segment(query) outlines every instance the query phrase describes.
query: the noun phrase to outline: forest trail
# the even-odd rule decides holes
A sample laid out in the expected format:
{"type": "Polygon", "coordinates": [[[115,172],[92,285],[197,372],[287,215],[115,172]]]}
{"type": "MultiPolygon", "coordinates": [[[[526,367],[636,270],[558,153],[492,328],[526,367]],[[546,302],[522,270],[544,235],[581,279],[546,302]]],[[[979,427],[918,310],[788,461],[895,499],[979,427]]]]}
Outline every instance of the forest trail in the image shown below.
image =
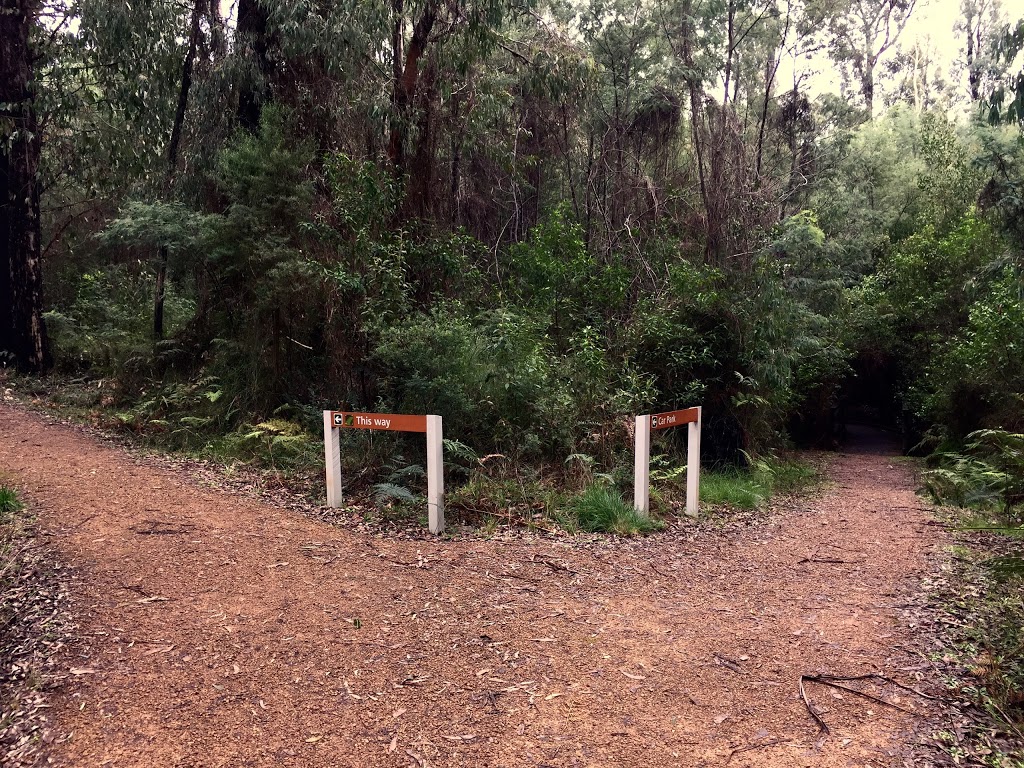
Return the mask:
{"type": "MultiPolygon", "coordinates": [[[[831,465],[831,482],[820,495],[777,510],[767,522],[727,534],[704,533],[691,540],[679,531],[635,541],[583,544],[545,538],[510,541],[396,541],[339,529],[263,503],[198,487],[189,478],[18,408],[0,405],[0,477],[17,485],[39,516],[43,539],[74,572],[69,587],[80,637],[66,663],[74,672],[54,701],[61,737],[52,749],[54,764],[70,766],[692,766],[902,766],[916,717],[815,683],[806,687],[833,732],[823,740],[798,695],[800,674],[878,672],[914,686],[927,667],[907,648],[916,633],[908,603],[943,533],[928,523],[906,467],[878,453],[841,453],[831,465]]],[[[923,701],[890,687],[904,708],[921,711],[923,701]]]]}

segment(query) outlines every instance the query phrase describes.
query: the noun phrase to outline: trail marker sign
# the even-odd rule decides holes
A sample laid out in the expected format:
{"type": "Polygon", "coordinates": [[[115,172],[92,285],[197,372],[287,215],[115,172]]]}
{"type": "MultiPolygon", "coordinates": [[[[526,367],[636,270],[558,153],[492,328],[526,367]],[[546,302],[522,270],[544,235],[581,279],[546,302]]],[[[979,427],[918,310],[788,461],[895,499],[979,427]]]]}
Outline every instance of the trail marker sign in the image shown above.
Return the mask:
{"type": "Polygon", "coordinates": [[[701,415],[701,406],[656,414],[636,415],[635,429],[634,507],[643,514],[649,513],[650,445],[651,431],[688,424],[687,449],[687,490],[686,513],[693,517],[697,515],[699,500],[701,415]]]}
{"type": "Polygon", "coordinates": [[[323,414],[324,428],[327,499],[328,506],[334,508],[342,507],[342,492],[340,450],[340,429],[358,429],[425,433],[427,446],[427,495],[429,530],[436,535],[444,530],[443,485],[443,457],[442,418],[436,415],[382,414],[324,410],[323,414]]]}

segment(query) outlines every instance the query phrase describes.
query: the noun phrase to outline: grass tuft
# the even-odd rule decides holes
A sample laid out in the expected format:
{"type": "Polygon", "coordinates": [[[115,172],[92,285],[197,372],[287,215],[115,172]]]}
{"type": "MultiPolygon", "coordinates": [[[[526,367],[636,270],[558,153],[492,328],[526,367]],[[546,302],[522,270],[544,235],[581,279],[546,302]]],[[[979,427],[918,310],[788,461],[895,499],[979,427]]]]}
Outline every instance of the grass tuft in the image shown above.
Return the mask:
{"type": "Polygon", "coordinates": [[[759,507],[773,495],[779,493],[791,493],[804,489],[819,479],[819,475],[813,467],[799,462],[757,459],[751,462],[751,467],[745,470],[735,469],[720,471],[709,471],[702,474],[700,493],[702,504],[713,507],[726,506],[749,510],[759,507]]]}
{"type": "Polygon", "coordinates": [[[613,489],[601,484],[593,484],[571,502],[568,511],[571,516],[570,525],[575,524],[579,529],[590,532],[608,532],[626,536],[631,536],[660,530],[665,526],[662,521],[642,514],[624,501],[613,489]]]}
{"type": "Polygon", "coordinates": [[[6,486],[0,486],[0,522],[6,522],[9,516],[21,510],[24,507],[13,490],[6,486]]]}

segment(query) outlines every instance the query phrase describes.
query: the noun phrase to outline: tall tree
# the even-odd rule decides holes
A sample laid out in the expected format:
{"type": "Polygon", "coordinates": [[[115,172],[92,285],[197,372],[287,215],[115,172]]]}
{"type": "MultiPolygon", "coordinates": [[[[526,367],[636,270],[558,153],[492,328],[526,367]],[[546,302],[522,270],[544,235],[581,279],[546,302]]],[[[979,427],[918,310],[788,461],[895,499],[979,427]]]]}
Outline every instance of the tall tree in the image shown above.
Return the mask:
{"type": "Polygon", "coordinates": [[[983,82],[992,75],[995,38],[999,31],[1000,3],[996,0],[961,0],[961,17],[954,28],[965,37],[964,62],[967,73],[970,98],[973,103],[979,102],[983,95],[983,82]]]}
{"type": "Polygon", "coordinates": [[[43,318],[39,169],[42,143],[36,113],[36,86],[33,67],[35,55],[31,38],[39,6],[38,0],[1,0],[0,5],[0,245],[5,255],[0,262],[0,354],[7,353],[20,370],[39,373],[49,367],[50,359],[46,330],[43,318]]]}
{"type": "Polygon", "coordinates": [[[829,36],[829,55],[838,66],[849,71],[863,99],[866,115],[869,120],[874,112],[877,67],[882,56],[896,45],[915,8],[916,0],[844,0],[838,5],[831,0],[816,0],[808,17],[812,24],[825,27],[829,36]]]}
{"type": "MultiPolygon", "coordinates": [[[[200,27],[207,0],[195,0],[191,19],[187,50],[182,67],[181,81],[178,100],[168,148],[165,194],[170,195],[173,187],[174,178],[177,168],[181,138],[188,106],[189,95],[191,90],[194,64],[200,35],[200,27]]],[[[153,331],[155,339],[162,340],[164,335],[164,310],[166,278],[169,258],[169,248],[164,244],[160,249],[157,271],[154,304],[153,331]]]]}
{"type": "Polygon", "coordinates": [[[250,132],[258,130],[263,103],[269,98],[269,80],[271,72],[269,17],[266,5],[260,0],[239,0],[236,33],[236,49],[248,60],[253,62],[255,69],[241,83],[238,108],[239,123],[250,132]]]}

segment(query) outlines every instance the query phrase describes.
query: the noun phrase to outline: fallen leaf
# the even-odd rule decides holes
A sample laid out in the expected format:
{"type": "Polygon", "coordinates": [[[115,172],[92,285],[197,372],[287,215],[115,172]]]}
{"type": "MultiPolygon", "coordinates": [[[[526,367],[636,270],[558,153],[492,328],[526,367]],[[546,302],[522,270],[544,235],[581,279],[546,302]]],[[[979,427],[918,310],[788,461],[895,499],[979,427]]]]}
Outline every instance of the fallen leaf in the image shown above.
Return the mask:
{"type": "Polygon", "coordinates": [[[640,680],[645,680],[647,677],[640,675],[635,675],[627,672],[623,670],[619,670],[621,674],[630,679],[639,681],[640,680]]]}
{"type": "Polygon", "coordinates": [[[320,735],[313,735],[306,739],[305,740],[306,743],[315,743],[321,740],[322,736],[320,735]]]}
{"type": "Polygon", "coordinates": [[[71,668],[70,673],[75,676],[89,674],[94,674],[97,672],[95,669],[87,668],[71,668]]]}
{"type": "Polygon", "coordinates": [[[549,701],[554,699],[563,695],[562,693],[552,693],[548,695],[547,695],[544,700],[549,701]]]}

